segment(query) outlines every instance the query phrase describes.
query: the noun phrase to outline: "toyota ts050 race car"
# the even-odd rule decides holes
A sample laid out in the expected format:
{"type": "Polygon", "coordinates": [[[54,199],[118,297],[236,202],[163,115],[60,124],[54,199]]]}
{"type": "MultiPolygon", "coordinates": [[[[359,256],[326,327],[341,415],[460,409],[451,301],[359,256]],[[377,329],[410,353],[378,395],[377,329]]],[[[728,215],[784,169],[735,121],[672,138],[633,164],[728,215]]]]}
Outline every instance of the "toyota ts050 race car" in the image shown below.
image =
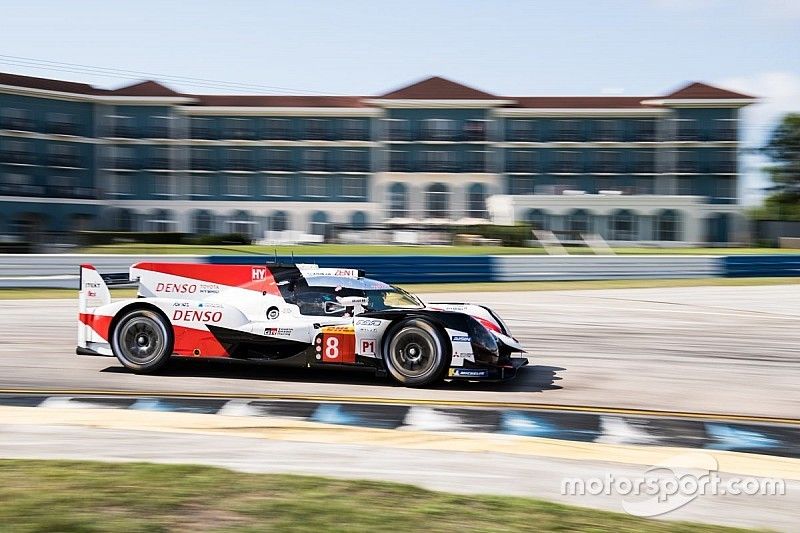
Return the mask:
{"type": "Polygon", "coordinates": [[[90,265],[80,266],[78,355],[112,355],[134,373],[154,373],[163,367],[171,357],[228,358],[295,363],[302,366],[348,365],[369,367],[408,386],[426,386],[443,379],[501,380],[513,377],[520,367],[528,363],[523,349],[501,319],[487,307],[462,303],[425,303],[402,289],[365,277],[361,271],[345,268],[325,268],[304,264],[220,265],[143,262],[133,265],[128,274],[101,275],[90,265]],[[108,285],[117,282],[138,282],[138,298],[112,302],[108,285]]]}

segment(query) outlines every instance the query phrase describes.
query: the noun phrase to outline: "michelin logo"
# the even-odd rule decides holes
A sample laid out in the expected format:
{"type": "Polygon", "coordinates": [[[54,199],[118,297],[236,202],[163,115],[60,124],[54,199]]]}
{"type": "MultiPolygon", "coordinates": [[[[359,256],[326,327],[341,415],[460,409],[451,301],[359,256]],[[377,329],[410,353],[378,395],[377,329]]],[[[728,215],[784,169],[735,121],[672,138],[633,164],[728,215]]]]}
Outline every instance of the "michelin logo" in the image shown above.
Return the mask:
{"type": "Polygon", "coordinates": [[[451,339],[455,342],[470,342],[471,340],[472,339],[468,336],[452,336],[451,339]]]}

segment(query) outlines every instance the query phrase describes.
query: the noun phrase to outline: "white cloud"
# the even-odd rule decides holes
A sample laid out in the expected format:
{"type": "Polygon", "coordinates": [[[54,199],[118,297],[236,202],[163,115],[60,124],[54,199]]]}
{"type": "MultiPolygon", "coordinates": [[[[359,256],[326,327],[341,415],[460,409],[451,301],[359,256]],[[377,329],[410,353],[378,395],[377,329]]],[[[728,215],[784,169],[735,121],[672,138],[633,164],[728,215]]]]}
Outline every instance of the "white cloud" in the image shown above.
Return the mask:
{"type": "MultiPolygon", "coordinates": [[[[749,76],[742,76],[719,80],[713,84],[729,89],[758,97],[760,102],[740,110],[742,148],[755,148],[765,145],[771,132],[785,114],[791,112],[800,112],[800,75],[794,73],[778,71],[779,72],[764,72],[749,76]]],[[[769,184],[769,178],[762,169],[769,161],[760,155],[750,153],[742,156],[742,182],[740,186],[743,203],[750,205],[759,203],[764,194],[763,188],[769,184]]]]}

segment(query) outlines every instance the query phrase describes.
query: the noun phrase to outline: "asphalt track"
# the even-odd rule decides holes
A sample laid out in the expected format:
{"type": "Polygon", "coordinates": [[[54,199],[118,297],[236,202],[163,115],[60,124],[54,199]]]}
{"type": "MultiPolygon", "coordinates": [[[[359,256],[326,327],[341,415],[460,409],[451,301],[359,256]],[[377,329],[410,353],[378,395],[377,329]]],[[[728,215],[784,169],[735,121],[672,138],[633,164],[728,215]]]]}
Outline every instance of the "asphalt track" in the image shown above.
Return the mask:
{"type": "Polygon", "coordinates": [[[0,390],[71,391],[125,391],[133,393],[169,393],[260,396],[321,397],[345,399],[372,398],[399,401],[407,400],[446,403],[483,402],[507,406],[538,404],[738,415],[745,417],[797,418],[800,401],[800,291],[799,285],[771,286],[593,290],[580,291],[425,294],[426,301],[467,301],[491,305],[506,320],[517,338],[529,349],[532,365],[522,371],[516,380],[504,384],[472,383],[445,383],[435,389],[406,389],[362,371],[292,369],[228,361],[179,360],[159,376],[139,376],[128,373],[112,358],[74,356],[76,301],[66,300],[0,301],[0,390]]]}

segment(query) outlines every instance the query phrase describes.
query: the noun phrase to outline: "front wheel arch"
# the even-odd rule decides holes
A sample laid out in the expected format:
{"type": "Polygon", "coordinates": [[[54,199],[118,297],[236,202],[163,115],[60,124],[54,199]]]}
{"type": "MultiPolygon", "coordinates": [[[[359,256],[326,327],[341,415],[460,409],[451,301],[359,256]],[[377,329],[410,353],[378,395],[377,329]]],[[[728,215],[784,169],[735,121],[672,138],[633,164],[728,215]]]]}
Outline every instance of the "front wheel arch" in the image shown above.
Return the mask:
{"type": "Polygon", "coordinates": [[[452,348],[445,328],[441,323],[426,316],[409,315],[395,320],[390,324],[382,338],[381,347],[381,360],[389,375],[402,385],[410,387],[424,387],[437,383],[443,379],[451,364],[452,356],[452,348]],[[398,374],[390,360],[390,348],[393,337],[407,325],[416,322],[426,324],[437,337],[441,350],[440,361],[435,370],[422,379],[410,378],[398,374]]]}

